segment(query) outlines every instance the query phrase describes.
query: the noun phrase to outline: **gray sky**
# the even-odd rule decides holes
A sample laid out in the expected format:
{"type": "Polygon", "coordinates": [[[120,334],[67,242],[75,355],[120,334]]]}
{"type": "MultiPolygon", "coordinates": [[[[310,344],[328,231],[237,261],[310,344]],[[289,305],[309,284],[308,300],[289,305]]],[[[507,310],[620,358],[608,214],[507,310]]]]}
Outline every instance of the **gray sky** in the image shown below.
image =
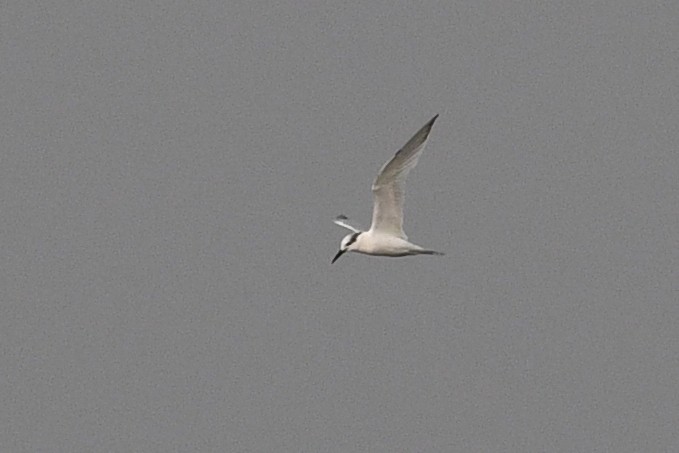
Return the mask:
{"type": "Polygon", "coordinates": [[[534,2],[480,1],[248,2],[11,2],[0,8],[0,191],[0,450],[4,452],[180,451],[221,452],[666,452],[679,451],[679,302],[679,8],[675,2],[645,1],[534,2]],[[435,113],[440,114],[423,157],[409,178],[405,228],[414,243],[448,252],[445,257],[373,258],[350,253],[329,265],[345,232],[330,221],[340,213],[367,228],[372,210],[370,184],[380,166],[435,113]]]}

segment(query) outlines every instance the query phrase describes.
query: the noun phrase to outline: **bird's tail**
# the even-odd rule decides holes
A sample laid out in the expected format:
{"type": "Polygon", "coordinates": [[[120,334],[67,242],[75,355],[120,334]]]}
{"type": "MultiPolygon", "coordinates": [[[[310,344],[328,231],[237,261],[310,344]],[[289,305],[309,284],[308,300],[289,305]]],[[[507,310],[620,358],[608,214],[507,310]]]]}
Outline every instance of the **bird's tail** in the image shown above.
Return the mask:
{"type": "Polygon", "coordinates": [[[441,256],[445,255],[445,253],[437,251],[431,250],[421,250],[417,252],[417,254],[421,254],[432,255],[441,256]]]}

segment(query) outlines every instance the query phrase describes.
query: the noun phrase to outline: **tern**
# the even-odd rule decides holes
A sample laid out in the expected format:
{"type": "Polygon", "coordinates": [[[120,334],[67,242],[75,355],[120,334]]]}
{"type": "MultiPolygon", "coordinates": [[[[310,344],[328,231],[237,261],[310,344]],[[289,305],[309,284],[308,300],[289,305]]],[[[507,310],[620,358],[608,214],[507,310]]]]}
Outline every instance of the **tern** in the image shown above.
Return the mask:
{"type": "Polygon", "coordinates": [[[425,147],[429,134],[438,115],[436,115],[423,126],[380,170],[372,186],[374,202],[373,208],[372,225],[368,231],[362,231],[350,225],[346,216],[340,215],[333,222],[353,232],[342,239],[339,250],[332,260],[332,264],[347,251],[377,256],[398,257],[423,254],[430,255],[444,255],[440,252],[425,249],[408,241],[403,229],[403,210],[405,181],[408,174],[416,165],[425,147]]]}

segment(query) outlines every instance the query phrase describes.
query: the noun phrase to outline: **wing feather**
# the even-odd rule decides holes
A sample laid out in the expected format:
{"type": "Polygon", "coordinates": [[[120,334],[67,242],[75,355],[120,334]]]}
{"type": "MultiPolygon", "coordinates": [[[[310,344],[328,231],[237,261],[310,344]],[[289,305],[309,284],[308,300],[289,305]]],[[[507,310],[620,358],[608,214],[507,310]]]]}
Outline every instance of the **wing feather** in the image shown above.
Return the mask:
{"type": "Polygon", "coordinates": [[[346,222],[350,219],[343,215],[339,215],[332,221],[336,224],[342,227],[350,230],[355,233],[361,232],[360,231],[360,230],[346,222]]]}

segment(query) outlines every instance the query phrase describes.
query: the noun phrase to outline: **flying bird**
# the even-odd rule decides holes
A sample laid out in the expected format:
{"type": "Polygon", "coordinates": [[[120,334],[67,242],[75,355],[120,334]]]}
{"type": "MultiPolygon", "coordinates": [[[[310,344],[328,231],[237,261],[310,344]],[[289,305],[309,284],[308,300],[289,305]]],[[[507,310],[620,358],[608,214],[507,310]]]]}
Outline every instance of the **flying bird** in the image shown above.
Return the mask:
{"type": "Polygon", "coordinates": [[[340,215],[333,222],[353,232],[342,239],[339,250],[332,260],[332,264],[347,251],[377,256],[397,257],[422,254],[431,255],[443,255],[443,253],[432,250],[428,250],[409,242],[403,230],[403,210],[405,181],[408,174],[416,165],[425,147],[430,131],[439,115],[436,115],[415,134],[380,170],[372,186],[374,202],[373,209],[372,225],[368,231],[362,231],[350,225],[346,216],[340,215]]]}

